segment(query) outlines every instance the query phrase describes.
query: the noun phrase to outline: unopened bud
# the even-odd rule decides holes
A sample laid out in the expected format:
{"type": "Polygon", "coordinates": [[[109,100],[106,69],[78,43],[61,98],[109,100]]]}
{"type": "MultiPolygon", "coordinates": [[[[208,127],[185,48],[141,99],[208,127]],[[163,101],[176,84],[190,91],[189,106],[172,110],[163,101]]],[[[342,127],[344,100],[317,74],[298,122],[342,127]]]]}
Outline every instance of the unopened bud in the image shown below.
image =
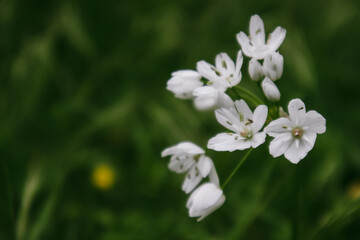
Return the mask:
{"type": "Polygon", "coordinates": [[[279,101],[280,99],[280,92],[277,87],[273,81],[266,77],[263,81],[262,83],[262,87],[264,94],[270,101],[275,102],[279,101]]]}
{"type": "Polygon", "coordinates": [[[248,71],[249,71],[250,78],[255,81],[257,81],[261,79],[264,75],[262,67],[260,63],[254,58],[252,58],[249,63],[248,71]]]}
{"type": "Polygon", "coordinates": [[[173,72],[172,75],[171,79],[168,80],[167,85],[167,89],[174,93],[176,97],[183,99],[192,99],[194,98],[192,93],[194,89],[202,86],[204,84],[200,81],[201,77],[199,73],[195,71],[191,70],[178,70],[180,71],[173,72]]]}
{"type": "Polygon", "coordinates": [[[278,79],[282,76],[283,70],[283,56],[277,52],[275,52],[265,57],[263,65],[263,69],[265,76],[269,78],[274,81],[278,79]]]}

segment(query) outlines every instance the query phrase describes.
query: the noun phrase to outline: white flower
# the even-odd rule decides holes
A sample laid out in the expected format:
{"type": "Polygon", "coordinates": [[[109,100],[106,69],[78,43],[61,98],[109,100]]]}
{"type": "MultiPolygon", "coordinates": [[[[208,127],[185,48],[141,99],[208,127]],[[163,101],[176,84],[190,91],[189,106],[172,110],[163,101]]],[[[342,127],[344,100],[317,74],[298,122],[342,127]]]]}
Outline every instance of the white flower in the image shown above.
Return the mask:
{"type": "Polygon", "coordinates": [[[275,52],[271,54],[266,56],[264,60],[263,67],[264,74],[269,78],[274,81],[278,79],[282,76],[283,70],[283,62],[284,64],[283,56],[277,52],[275,52]]]}
{"type": "Polygon", "coordinates": [[[223,192],[219,187],[219,186],[213,183],[204,183],[195,190],[190,196],[186,204],[187,209],[188,208],[190,217],[199,217],[197,221],[200,221],[220,207],[221,207],[225,200],[225,195],[224,197],[223,192]]]}
{"type": "Polygon", "coordinates": [[[190,99],[194,98],[192,93],[194,89],[203,85],[203,83],[199,80],[201,79],[201,75],[197,72],[192,70],[180,70],[172,73],[172,77],[167,83],[167,89],[174,93],[176,97],[183,99],[190,99]]]}
{"type": "Polygon", "coordinates": [[[244,32],[237,33],[237,39],[241,47],[243,52],[246,56],[258,59],[262,59],[269,54],[276,51],[282,43],[284,39],[286,34],[286,30],[280,27],[278,27],[270,34],[266,43],[265,42],[265,35],[264,24],[261,18],[257,15],[253,15],[250,20],[250,34],[249,38],[244,32]]]}
{"type": "Polygon", "coordinates": [[[290,161],[295,164],[305,157],[309,151],[313,148],[317,135],[326,132],[326,122],[325,118],[315,111],[306,112],[304,103],[299,99],[292,99],[288,106],[289,118],[283,117],[273,121],[265,128],[265,132],[270,136],[275,137],[270,144],[270,154],[275,157],[277,157],[283,154],[290,161]]]}
{"type": "Polygon", "coordinates": [[[253,58],[252,58],[249,63],[248,69],[250,77],[252,80],[257,81],[261,79],[264,75],[262,66],[257,59],[253,58]]]}
{"type": "Polygon", "coordinates": [[[196,88],[193,92],[194,98],[195,96],[194,103],[195,107],[199,110],[211,110],[223,107],[228,107],[233,105],[233,102],[231,98],[224,92],[215,88],[212,86],[204,86],[202,87],[196,88]]]}
{"type": "Polygon", "coordinates": [[[236,66],[229,56],[225,53],[221,53],[216,56],[215,63],[215,67],[205,61],[199,61],[197,64],[197,70],[201,76],[209,80],[208,84],[219,90],[224,91],[228,88],[236,85],[240,82],[242,77],[241,72],[241,68],[243,61],[242,52],[238,50],[236,66]]]}
{"type": "Polygon", "coordinates": [[[263,81],[261,85],[263,90],[264,94],[267,98],[268,99],[273,102],[276,102],[280,100],[280,92],[279,90],[273,81],[266,77],[263,81]]]}
{"type": "Polygon", "coordinates": [[[204,150],[194,144],[190,142],[183,142],[168,148],[163,151],[161,155],[164,157],[172,154],[169,165],[169,169],[177,173],[183,173],[187,171],[187,174],[184,181],[182,186],[182,190],[186,193],[190,193],[200,182],[205,177],[209,176],[210,180],[211,181],[218,184],[219,182],[217,174],[215,170],[214,165],[211,159],[204,155],[204,150]]]}
{"type": "Polygon", "coordinates": [[[216,117],[219,123],[234,133],[221,133],[209,140],[207,148],[219,151],[230,151],[241,150],[246,149],[251,147],[255,148],[264,142],[266,136],[264,132],[259,132],[263,126],[266,120],[268,110],[267,106],[263,105],[258,106],[255,110],[253,114],[247,104],[242,100],[235,102],[235,108],[222,108],[215,111],[216,117]]]}

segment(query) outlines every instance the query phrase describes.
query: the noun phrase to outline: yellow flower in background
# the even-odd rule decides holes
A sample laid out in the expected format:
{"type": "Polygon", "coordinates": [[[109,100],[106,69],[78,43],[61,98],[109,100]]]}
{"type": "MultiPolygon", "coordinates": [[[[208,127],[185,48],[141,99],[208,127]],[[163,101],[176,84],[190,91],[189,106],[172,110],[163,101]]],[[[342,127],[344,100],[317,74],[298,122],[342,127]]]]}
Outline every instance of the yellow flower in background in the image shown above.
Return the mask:
{"type": "Polygon", "coordinates": [[[347,194],[352,200],[356,200],[360,198],[360,181],[356,181],[352,183],[351,183],[349,187],[348,188],[347,194]]]}
{"type": "Polygon", "coordinates": [[[115,178],[115,174],[114,170],[111,165],[105,164],[98,164],[94,169],[92,175],[92,182],[94,186],[100,189],[105,190],[110,188],[113,186],[115,178]]]}

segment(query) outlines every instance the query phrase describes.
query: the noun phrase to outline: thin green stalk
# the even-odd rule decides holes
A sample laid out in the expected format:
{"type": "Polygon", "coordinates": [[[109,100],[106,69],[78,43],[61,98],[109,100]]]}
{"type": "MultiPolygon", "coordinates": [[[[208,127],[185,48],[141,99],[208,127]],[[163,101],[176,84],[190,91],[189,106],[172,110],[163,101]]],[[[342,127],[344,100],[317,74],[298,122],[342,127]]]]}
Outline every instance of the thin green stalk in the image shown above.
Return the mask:
{"type": "Polygon", "coordinates": [[[248,157],[253,150],[253,148],[250,148],[245,155],[240,161],[235,168],[231,173],[224,183],[221,187],[223,189],[235,174],[238,170],[248,157]]]}
{"type": "Polygon", "coordinates": [[[8,168],[4,160],[2,158],[1,160],[3,167],[4,175],[6,183],[7,193],[9,209],[10,218],[11,226],[11,235],[14,236],[14,225],[15,227],[14,220],[14,209],[12,195],[12,188],[8,172],[8,168]]]}
{"type": "Polygon", "coordinates": [[[236,88],[231,88],[231,89],[238,98],[242,98],[235,89],[236,88]]]}
{"type": "MultiPolygon", "coordinates": [[[[255,95],[251,92],[247,90],[246,89],[239,86],[234,87],[242,93],[248,96],[249,100],[255,105],[259,105],[264,104],[262,100],[260,99],[255,95]]],[[[237,94],[240,95],[242,94],[237,94]]],[[[234,91],[236,91],[235,89],[234,91]]]]}

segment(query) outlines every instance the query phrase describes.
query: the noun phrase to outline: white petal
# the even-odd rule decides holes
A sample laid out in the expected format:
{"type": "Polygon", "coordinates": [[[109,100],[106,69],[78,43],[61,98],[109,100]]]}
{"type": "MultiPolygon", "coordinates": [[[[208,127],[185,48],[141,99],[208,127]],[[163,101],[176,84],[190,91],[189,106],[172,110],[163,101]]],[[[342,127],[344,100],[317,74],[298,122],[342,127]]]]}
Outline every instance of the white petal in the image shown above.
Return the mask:
{"type": "Polygon", "coordinates": [[[320,134],[324,133],[326,130],[326,119],[321,115],[315,111],[310,111],[306,113],[306,119],[303,126],[308,128],[307,131],[312,131],[317,133],[320,134]]]}
{"type": "MultiPolygon", "coordinates": [[[[201,185],[190,195],[186,205],[187,207],[191,207],[193,211],[197,211],[209,208],[210,207],[216,203],[223,193],[221,189],[218,188],[215,184],[209,183],[205,183],[201,185]]],[[[191,214],[190,216],[192,217],[195,215],[191,214]]]]}
{"type": "Polygon", "coordinates": [[[252,80],[257,81],[259,80],[264,76],[263,71],[261,64],[256,60],[258,59],[252,58],[249,63],[248,69],[250,77],[252,80]]]}
{"type": "Polygon", "coordinates": [[[191,142],[182,142],[178,144],[178,148],[183,150],[185,152],[189,154],[195,155],[200,154],[202,154],[206,152],[203,149],[191,142]]]}
{"type": "Polygon", "coordinates": [[[175,154],[181,152],[181,151],[177,146],[176,144],[175,146],[173,146],[169,147],[162,151],[161,156],[162,157],[163,157],[175,154]]]}
{"type": "Polygon", "coordinates": [[[232,108],[234,107],[234,103],[232,99],[224,92],[218,90],[217,107],[218,108],[232,108]]]}
{"type": "Polygon", "coordinates": [[[210,182],[214,184],[218,187],[220,187],[219,178],[214,165],[213,162],[211,162],[212,166],[209,176],[209,178],[210,182]]]}
{"type": "Polygon", "coordinates": [[[317,136],[317,134],[313,132],[305,132],[303,136],[302,137],[301,141],[304,143],[304,148],[305,146],[306,151],[310,151],[313,147],[315,143],[317,136]]]}
{"type": "Polygon", "coordinates": [[[298,99],[294,99],[289,102],[288,109],[290,118],[294,123],[295,126],[302,126],[306,118],[306,114],[305,105],[302,100],[298,99]]]}
{"type": "Polygon", "coordinates": [[[291,135],[292,128],[293,126],[291,121],[287,118],[283,117],[275,120],[270,123],[264,130],[269,136],[275,137],[280,134],[285,133],[290,133],[291,135]]]}
{"type": "Polygon", "coordinates": [[[285,153],[289,146],[292,142],[293,138],[291,134],[289,133],[283,133],[281,134],[280,134],[271,141],[269,147],[270,153],[273,157],[277,157],[285,153]]]}
{"type": "Polygon", "coordinates": [[[209,86],[206,86],[197,88],[192,92],[195,97],[194,102],[195,107],[200,110],[209,110],[213,109],[217,107],[218,99],[218,94],[217,90],[213,87],[209,86]]]}
{"type": "Polygon", "coordinates": [[[238,134],[221,133],[219,134],[209,140],[208,145],[207,147],[216,151],[229,151],[231,152],[237,150],[242,150],[251,146],[251,143],[248,141],[243,141],[244,139],[238,134]]]}
{"type": "Polygon", "coordinates": [[[265,44],[265,35],[264,24],[261,18],[257,15],[253,15],[250,20],[250,28],[251,42],[256,46],[265,44]]]}
{"type": "Polygon", "coordinates": [[[190,196],[188,200],[186,205],[189,210],[189,217],[202,217],[198,221],[202,220],[205,217],[221,206],[224,202],[225,198],[221,189],[212,183],[205,183],[197,188],[190,196]]]}
{"type": "Polygon", "coordinates": [[[278,88],[277,87],[274,82],[267,77],[263,80],[263,81],[261,85],[265,96],[266,96],[266,98],[273,102],[276,102],[280,100],[280,92],[278,88]]]}
{"type": "Polygon", "coordinates": [[[210,81],[217,81],[219,80],[219,76],[217,75],[215,71],[215,67],[207,62],[202,60],[197,63],[197,70],[199,74],[210,81]]]}
{"type": "Polygon", "coordinates": [[[215,61],[216,63],[216,67],[221,73],[225,73],[226,74],[230,72],[230,73],[234,73],[235,71],[235,65],[234,63],[228,55],[229,54],[223,53],[221,53],[217,55],[215,61]]]}
{"type": "Polygon", "coordinates": [[[201,75],[196,71],[192,70],[179,70],[174,72],[170,75],[175,76],[177,76],[187,78],[201,79],[201,75]]]}
{"type": "Polygon", "coordinates": [[[212,160],[208,157],[203,155],[199,160],[197,164],[197,167],[199,171],[201,176],[204,178],[209,175],[210,172],[213,165],[212,160]]]}
{"type": "Polygon", "coordinates": [[[199,87],[203,85],[203,83],[197,78],[189,78],[178,76],[173,76],[167,83],[167,89],[171,91],[175,94],[175,96],[181,99],[190,99],[194,98],[192,93],[194,89],[199,87]]]}
{"type": "Polygon", "coordinates": [[[241,128],[239,127],[241,126],[238,113],[236,111],[234,108],[220,108],[215,111],[216,118],[217,120],[221,125],[234,132],[240,132],[241,128]]]}
{"type": "Polygon", "coordinates": [[[245,101],[241,99],[242,100],[239,100],[235,101],[235,104],[236,108],[240,115],[240,120],[244,122],[249,121],[247,120],[252,120],[253,116],[251,109],[250,109],[245,101]]]}
{"type": "Polygon", "coordinates": [[[258,133],[257,133],[252,137],[251,142],[251,146],[252,148],[256,148],[257,147],[265,142],[266,134],[264,132],[260,132],[258,133]]]}
{"type": "Polygon", "coordinates": [[[204,212],[199,219],[197,219],[198,222],[201,221],[207,216],[216,210],[223,205],[223,204],[225,200],[225,196],[223,194],[218,200],[212,207],[208,209],[204,212]]]}
{"type": "Polygon", "coordinates": [[[236,66],[235,70],[234,77],[238,79],[238,81],[235,85],[235,83],[232,83],[232,86],[234,86],[240,82],[242,77],[241,70],[241,69],[243,62],[243,57],[242,52],[243,51],[239,50],[237,55],[236,66]]]}
{"type": "Polygon", "coordinates": [[[283,70],[283,65],[284,59],[283,61],[283,56],[277,52],[273,52],[265,57],[264,60],[263,66],[264,74],[269,78],[274,81],[278,79],[282,76],[283,70]]]}
{"type": "Polygon", "coordinates": [[[183,173],[187,171],[195,164],[195,162],[192,156],[187,156],[183,158],[179,158],[178,156],[174,155],[171,159],[168,165],[169,169],[174,172],[179,173],[183,173]]]}
{"type": "Polygon", "coordinates": [[[289,161],[295,164],[296,164],[307,155],[308,151],[303,142],[298,139],[296,139],[292,141],[292,142],[289,146],[284,155],[289,161]]]}
{"type": "Polygon", "coordinates": [[[195,166],[191,168],[186,176],[182,186],[182,189],[186,194],[191,192],[200,182],[202,179],[203,178],[199,172],[199,171],[195,166]]]}
{"type": "Polygon", "coordinates": [[[267,118],[268,110],[267,106],[265,105],[259,105],[255,110],[253,116],[253,123],[252,125],[253,133],[257,133],[263,126],[267,118]]]}
{"type": "Polygon", "coordinates": [[[267,46],[269,47],[269,51],[274,52],[279,48],[283,41],[286,35],[286,30],[281,27],[277,27],[269,36],[267,42],[267,46]]]}
{"type": "Polygon", "coordinates": [[[263,46],[256,46],[256,48],[253,48],[252,53],[252,57],[259,60],[263,59],[268,55],[272,53],[271,49],[266,45],[261,45],[263,46]]]}
{"type": "Polygon", "coordinates": [[[250,43],[250,41],[248,37],[244,32],[241,32],[236,35],[236,36],[239,43],[242,49],[242,51],[245,55],[249,57],[253,57],[253,48],[250,43]]]}

